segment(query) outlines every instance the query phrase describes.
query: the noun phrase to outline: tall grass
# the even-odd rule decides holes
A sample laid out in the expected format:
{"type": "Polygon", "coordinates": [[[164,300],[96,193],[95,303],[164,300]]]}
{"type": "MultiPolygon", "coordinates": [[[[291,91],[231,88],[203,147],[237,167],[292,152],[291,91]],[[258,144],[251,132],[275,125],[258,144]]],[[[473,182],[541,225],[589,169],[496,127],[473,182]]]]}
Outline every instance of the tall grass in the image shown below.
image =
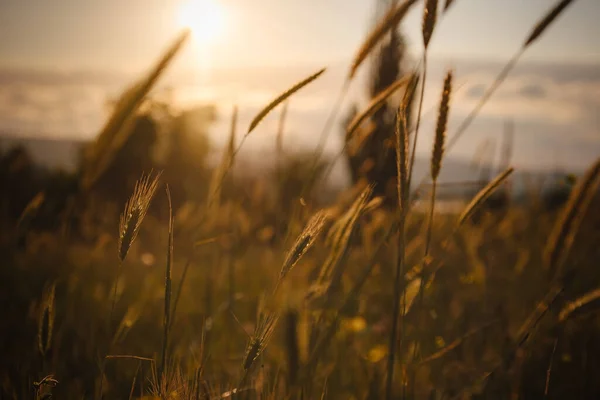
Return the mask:
{"type": "MultiPolygon", "coordinates": [[[[292,215],[273,215],[280,197],[261,196],[259,186],[231,179],[247,190],[232,202],[221,189],[245,140],[276,107],[283,106],[275,139],[279,160],[284,162],[282,144],[287,105],[293,96],[324,73],[324,68],[297,82],[270,101],[254,117],[238,144],[237,137],[238,108],[232,110],[229,138],[218,167],[214,169],[200,215],[194,215],[189,223],[210,239],[180,236],[175,241],[175,204],[166,185],[167,230],[157,216],[148,217],[162,174],[141,175],[121,215],[116,240],[117,271],[112,292],[103,297],[102,284],[95,288],[77,273],[48,283],[34,312],[39,312],[34,336],[36,356],[41,355],[43,372],[56,361],[70,339],[75,353],[82,354],[78,332],[96,331],[85,326],[92,317],[76,313],[83,302],[111,306],[107,328],[108,349],[103,349],[102,335],[94,336],[92,355],[101,358],[98,396],[118,397],[126,389],[132,399],[139,384],[141,399],[147,386],[147,362],[151,367],[151,393],[162,399],[240,398],[291,399],[324,398],[421,398],[425,388],[429,398],[450,398],[475,392],[474,375],[482,376],[480,391],[490,396],[491,381],[502,372],[513,371],[519,356],[535,365],[536,352],[524,353],[526,346],[535,346],[534,333],[546,320],[552,338],[583,309],[594,304],[600,296],[597,288],[587,288],[577,295],[573,285],[581,264],[571,262],[575,245],[586,240],[580,234],[600,186],[600,159],[595,162],[577,184],[553,225],[548,215],[529,214],[528,224],[523,223],[522,209],[515,207],[506,215],[491,213],[480,221],[470,218],[513,173],[506,156],[502,164],[505,169],[471,200],[462,213],[446,217],[436,211],[436,193],[445,156],[527,49],[535,43],[572,1],[560,1],[536,25],[521,47],[451,138],[447,134],[452,99],[453,71],[446,74],[440,99],[428,178],[432,182],[429,208],[423,213],[411,207],[411,187],[427,72],[427,54],[438,20],[439,1],[425,0],[422,24],[422,72],[395,82],[378,95],[346,128],[347,139],[400,88],[407,86],[395,117],[396,188],[397,208],[382,209],[383,198],[373,198],[374,184],[361,181],[335,204],[321,209],[299,199],[292,215]],[[118,284],[122,272],[125,290],[120,302],[139,296],[114,333],[111,325],[117,304],[118,284]],[[137,368],[123,367],[123,377],[105,391],[106,360],[131,360],[137,368]],[[272,225],[286,217],[288,233],[301,231],[286,249],[272,225]],[[411,146],[408,106],[420,88],[419,110],[411,146]],[[135,354],[111,354],[125,342],[135,354]],[[539,288],[525,294],[523,285],[535,278],[539,288]],[[551,233],[540,247],[538,224],[551,233]],[[173,276],[183,266],[178,289],[173,293],[173,276]],[[147,247],[141,257],[132,250],[136,241],[147,247]],[[487,281],[493,282],[506,293],[490,293],[487,281]],[[248,332],[245,347],[237,346],[240,332],[248,332]],[[164,262],[147,261],[160,252],[166,251],[164,262]],[[498,309],[491,312],[486,299],[493,298],[498,309]],[[240,328],[223,322],[232,315],[240,328]],[[162,324],[154,317],[161,302],[162,324]],[[227,255],[229,263],[220,269],[222,255],[227,255]],[[458,371],[466,376],[454,379],[447,377],[458,371]],[[149,224],[148,231],[141,235],[142,221],[149,224]],[[573,296],[558,308],[561,296],[573,296]],[[236,234],[222,234],[223,225],[236,234]],[[70,305],[61,296],[76,298],[70,305]],[[544,320],[556,306],[559,312],[544,320]],[[277,333],[281,320],[283,341],[277,333]],[[487,307],[478,307],[484,295],[487,307]],[[60,313],[63,306],[73,313],[60,313]],[[547,275],[547,285],[539,277],[547,275]]],[[[83,190],[91,189],[126,139],[137,110],[186,40],[189,33],[183,32],[147,76],[126,93],[107,122],[85,164],[83,190]]],[[[417,1],[408,0],[392,6],[355,53],[344,85],[345,89],[379,41],[404,18],[417,1]]],[[[15,231],[19,235],[29,230],[29,223],[44,202],[44,195],[37,195],[25,209],[15,231]]],[[[34,383],[36,399],[59,384],[52,374],[34,383]]],[[[99,242],[89,256],[92,265],[105,246],[99,242]]],[[[545,375],[545,394],[549,391],[550,372],[545,375]]],[[[443,7],[445,13],[454,2],[447,0],[443,7]]],[[[558,350],[554,339],[551,361],[558,350]]],[[[536,351],[544,353],[542,340],[536,351]]]]}

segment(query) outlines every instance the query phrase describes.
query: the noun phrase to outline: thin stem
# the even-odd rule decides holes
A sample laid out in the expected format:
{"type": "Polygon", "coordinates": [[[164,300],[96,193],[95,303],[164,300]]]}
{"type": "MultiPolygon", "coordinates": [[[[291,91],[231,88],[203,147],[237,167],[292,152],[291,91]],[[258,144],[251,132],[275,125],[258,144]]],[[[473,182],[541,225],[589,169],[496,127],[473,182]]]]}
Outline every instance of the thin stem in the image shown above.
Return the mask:
{"type": "Polygon", "coordinates": [[[422,114],[422,110],[424,99],[424,95],[427,75],[427,52],[425,51],[423,55],[423,73],[419,103],[417,115],[417,119],[416,123],[415,130],[411,152],[409,169],[408,174],[408,191],[410,192],[412,178],[414,165],[416,157],[416,147],[422,114]]]}
{"type": "Polygon", "coordinates": [[[545,397],[547,397],[549,392],[549,387],[551,375],[552,367],[553,362],[555,353],[557,347],[558,339],[558,335],[555,339],[548,368],[546,374],[545,392],[544,393],[545,397]]]}
{"type": "Polygon", "coordinates": [[[192,262],[188,260],[185,265],[180,281],[178,289],[175,298],[171,315],[171,319],[169,329],[171,329],[175,319],[176,312],[181,295],[186,278],[190,263],[192,262]]]}
{"type": "MultiPolygon", "coordinates": [[[[302,198],[306,196],[308,190],[314,182],[315,180],[318,169],[318,165],[322,155],[323,155],[325,146],[333,123],[338,114],[350,86],[350,80],[346,79],[344,82],[336,100],[320,134],[318,143],[315,149],[313,161],[310,170],[310,175],[303,185],[300,196],[302,198]]],[[[300,208],[297,203],[292,212],[292,220],[299,215],[300,208]]],[[[294,224],[288,224],[288,228],[285,239],[287,241],[291,232],[291,226],[294,224]]]]}
{"type": "MultiPolygon", "coordinates": [[[[424,306],[424,287],[429,276],[425,270],[428,262],[432,237],[433,223],[436,197],[437,179],[434,179],[432,185],[431,196],[425,247],[424,260],[422,268],[421,279],[419,286],[418,297],[418,312],[417,337],[420,338],[423,332],[424,320],[425,313],[424,306]]],[[[413,363],[420,352],[420,343],[417,343],[413,349],[413,363]]],[[[415,367],[412,372],[411,377],[412,384],[410,389],[414,391],[414,383],[416,379],[417,368],[415,367]]]]}
{"type": "MultiPolygon", "coordinates": [[[[387,361],[386,394],[386,400],[392,400],[392,390],[393,376],[395,363],[398,328],[400,316],[400,300],[401,292],[403,287],[402,282],[404,274],[405,232],[405,218],[406,214],[400,216],[400,220],[398,228],[398,254],[395,275],[393,297],[393,317],[392,328],[389,340],[389,349],[387,361]]],[[[398,356],[399,360],[402,361],[402,355],[401,353],[402,347],[400,343],[400,353],[398,356]]]]}
{"type": "Polygon", "coordinates": [[[161,361],[159,373],[159,377],[162,377],[165,370],[166,365],[167,351],[169,335],[169,330],[171,318],[171,310],[172,280],[171,276],[172,274],[173,252],[173,214],[171,197],[169,188],[167,184],[166,191],[169,208],[169,230],[168,249],[165,279],[165,292],[164,315],[164,319],[163,323],[164,329],[161,361]]]}
{"type": "MultiPolygon", "coordinates": [[[[112,321],[114,313],[116,306],[117,293],[118,281],[120,277],[123,262],[120,259],[115,279],[113,285],[113,292],[112,296],[111,307],[108,318],[107,323],[107,334],[110,338],[110,334],[112,326],[112,321]]],[[[106,358],[104,358],[101,363],[100,371],[101,375],[99,390],[98,398],[101,399],[103,390],[104,383],[104,379],[106,363],[106,358]]],[[[110,340],[108,345],[107,354],[109,354],[112,350],[113,340],[110,340]]]]}

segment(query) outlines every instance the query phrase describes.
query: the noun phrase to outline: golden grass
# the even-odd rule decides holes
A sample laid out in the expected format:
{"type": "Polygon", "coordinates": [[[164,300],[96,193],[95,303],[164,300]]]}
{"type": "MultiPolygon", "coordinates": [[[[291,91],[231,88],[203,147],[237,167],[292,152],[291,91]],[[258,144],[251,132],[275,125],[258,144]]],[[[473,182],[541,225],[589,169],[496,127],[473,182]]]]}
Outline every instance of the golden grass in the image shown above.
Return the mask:
{"type": "Polygon", "coordinates": [[[441,168],[442,161],[447,128],[449,109],[449,105],[452,88],[452,72],[448,71],[444,81],[442,94],[440,102],[439,110],[436,128],[435,137],[431,160],[431,178],[434,182],[438,178],[441,168]]]}
{"type": "Polygon", "coordinates": [[[254,117],[249,126],[246,135],[250,134],[260,123],[272,110],[291,96],[310,83],[315,80],[325,72],[327,68],[324,68],[295,84],[290,88],[285,91],[279,95],[268,104],[254,117]]]}
{"type": "Polygon", "coordinates": [[[119,226],[118,254],[120,262],[124,261],[130,249],[138,234],[140,227],[158,187],[162,171],[152,178],[152,172],[147,175],[143,175],[136,183],[133,195],[129,199],[121,216],[119,226]]]}
{"type": "Polygon", "coordinates": [[[422,30],[423,40],[425,49],[427,49],[432,36],[435,26],[437,18],[438,0],[425,0],[425,6],[423,15],[422,30]]]}
{"type": "Polygon", "coordinates": [[[479,191],[466,207],[459,217],[458,220],[457,226],[463,225],[478,207],[510,176],[513,172],[514,168],[510,167],[504,171],[491,181],[483,188],[479,191]]]}
{"type": "Polygon", "coordinates": [[[553,277],[558,276],[562,272],[562,268],[569,254],[575,240],[575,236],[593,198],[596,196],[600,186],[600,157],[586,172],[573,189],[565,206],[560,216],[557,220],[548,238],[544,253],[544,257],[551,276],[553,277]]]}
{"type": "Polygon", "coordinates": [[[360,127],[362,123],[384,105],[391,95],[393,94],[399,89],[409,83],[411,77],[402,77],[390,85],[375,96],[363,111],[355,116],[348,126],[346,136],[347,141],[351,139],[355,131],[360,127]]]}
{"type": "Polygon", "coordinates": [[[568,6],[574,2],[573,0],[562,0],[557,2],[553,8],[536,24],[533,30],[530,34],[525,41],[523,46],[526,47],[528,46],[538,39],[543,33],[553,22],[568,6]]]}

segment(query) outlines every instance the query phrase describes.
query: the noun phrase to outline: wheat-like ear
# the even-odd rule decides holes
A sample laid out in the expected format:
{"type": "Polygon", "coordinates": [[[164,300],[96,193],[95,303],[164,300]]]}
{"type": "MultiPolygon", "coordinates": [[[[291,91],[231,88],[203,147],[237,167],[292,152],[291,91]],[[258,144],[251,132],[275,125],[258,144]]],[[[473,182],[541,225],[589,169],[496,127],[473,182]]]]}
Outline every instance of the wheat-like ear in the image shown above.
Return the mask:
{"type": "Polygon", "coordinates": [[[45,287],[42,298],[38,324],[38,348],[41,354],[45,355],[50,348],[51,344],[54,324],[55,308],[55,290],[56,284],[54,283],[45,287]]]}
{"type": "Polygon", "coordinates": [[[267,115],[278,105],[305,86],[310,83],[316,79],[325,72],[326,68],[324,68],[313,74],[301,81],[297,83],[287,90],[282,93],[273,100],[260,111],[254,118],[250,124],[246,135],[250,134],[263,119],[267,115]]]}
{"type": "Polygon", "coordinates": [[[397,179],[397,187],[399,206],[401,218],[405,215],[408,208],[408,195],[409,191],[408,184],[409,180],[408,173],[408,145],[409,147],[408,135],[406,123],[406,109],[405,104],[401,104],[396,115],[396,157],[397,179]]]}
{"type": "Polygon", "coordinates": [[[422,31],[424,44],[425,49],[427,49],[433,33],[435,27],[437,16],[438,0],[426,0],[424,11],[422,31]]]}
{"type": "Polygon", "coordinates": [[[537,23],[533,30],[527,38],[524,43],[523,48],[528,46],[540,37],[543,33],[552,23],[564,10],[568,6],[574,1],[572,0],[561,0],[537,23]]]}
{"type": "Polygon", "coordinates": [[[385,36],[387,32],[397,26],[402,20],[410,9],[416,2],[416,0],[406,0],[398,5],[390,8],[390,9],[382,19],[369,34],[359,49],[352,62],[348,79],[352,79],[355,75],[358,69],[370,53],[377,45],[381,39],[385,36]]]}
{"type": "Polygon", "coordinates": [[[379,109],[383,106],[389,97],[400,88],[405,85],[410,81],[410,77],[402,77],[383,90],[376,96],[371,101],[364,111],[354,117],[348,126],[347,130],[346,139],[347,141],[351,139],[354,133],[362,123],[364,121],[375,113],[379,109]]]}
{"type": "Polygon", "coordinates": [[[143,175],[136,183],[133,194],[126,204],[125,209],[120,218],[119,230],[118,251],[119,259],[122,263],[126,257],[128,252],[138,233],[142,222],[149,208],[152,199],[157,189],[162,171],[152,178],[152,172],[146,176],[143,175]]]}
{"type": "MultiPolygon", "coordinates": [[[[328,293],[338,285],[344,270],[342,260],[346,254],[350,238],[360,217],[364,212],[373,191],[374,185],[368,185],[360,194],[349,209],[346,212],[330,229],[328,233],[328,240],[331,244],[331,249],[329,254],[322,266],[315,287],[327,288],[328,293]]],[[[321,290],[317,290],[317,294],[321,294],[321,290]]]]}
{"type": "Polygon", "coordinates": [[[316,239],[323,229],[327,218],[327,212],[324,210],[320,210],[311,217],[301,234],[299,235],[294,244],[287,254],[281,269],[278,283],[285,278],[285,277],[289,272],[314,243],[316,239]]]}
{"type": "Polygon", "coordinates": [[[279,314],[275,312],[271,313],[261,312],[255,330],[248,343],[242,365],[244,370],[247,371],[251,368],[257,358],[258,358],[265,348],[273,332],[279,317],[279,314]]]}
{"type": "Polygon", "coordinates": [[[591,202],[597,193],[600,186],[600,157],[587,171],[585,175],[581,178],[572,191],[565,207],[555,224],[551,232],[546,245],[544,254],[546,263],[552,276],[557,276],[571,249],[575,236],[591,202]]]}
{"type": "Polygon", "coordinates": [[[470,217],[477,207],[483,203],[513,172],[514,168],[510,167],[500,174],[493,180],[487,184],[484,188],[480,190],[467,206],[460,216],[458,220],[457,226],[460,227],[470,217]]]}
{"type": "Polygon", "coordinates": [[[442,157],[443,159],[444,146],[446,134],[450,100],[452,87],[452,71],[448,71],[444,83],[437,122],[435,139],[432,153],[431,166],[431,177],[434,182],[438,178],[441,167],[442,157]]]}

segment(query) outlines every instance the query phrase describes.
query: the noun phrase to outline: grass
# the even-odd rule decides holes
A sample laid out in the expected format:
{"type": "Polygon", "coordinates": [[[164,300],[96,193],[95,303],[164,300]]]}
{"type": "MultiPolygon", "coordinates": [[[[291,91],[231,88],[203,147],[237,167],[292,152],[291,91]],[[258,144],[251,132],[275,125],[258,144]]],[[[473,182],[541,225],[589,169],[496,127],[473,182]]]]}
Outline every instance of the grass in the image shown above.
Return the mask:
{"type": "MultiPolygon", "coordinates": [[[[438,1],[424,2],[422,70],[391,85],[359,114],[348,130],[352,132],[402,85],[408,87],[396,113],[397,208],[382,208],[382,198],[372,198],[373,184],[360,181],[331,204],[320,204],[315,197],[287,199],[282,191],[260,191],[273,180],[283,186],[284,170],[255,182],[228,175],[244,139],[277,106],[284,105],[277,135],[279,169],[287,159],[281,147],[287,105],[296,92],[319,77],[324,69],[293,85],[259,111],[236,148],[237,107],[233,109],[229,142],[210,182],[192,182],[207,187],[207,197],[191,199],[192,208],[180,206],[169,188],[179,182],[167,182],[166,201],[155,194],[164,175],[143,174],[126,203],[115,209],[108,199],[96,202],[92,186],[128,134],[126,125],[136,118],[138,108],[187,37],[184,32],[148,76],[116,108],[84,165],[77,222],[67,218],[65,224],[79,225],[79,232],[64,236],[35,228],[35,220],[48,195],[39,194],[28,204],[8,235],[1,235],[5,263],[0,267],[5,307],[0,385],[1,398],[91,398],[95,392],[98,398],[216,399],[409,398],[486,398],[593,397],[600,389],[592,377],[600,371],[596,304],[600,274],[596,265],[599,215],[597,211],[600,161],[595,162],[581,179],[558,214],[535,205],[516,204],[496,211],[486,202],[514,172],[509,167],[482,189],[459,215],[435,213],[436,191],[445,153],[455,143],[520,57],[572,2],[562,0],[539,21],[518,52],[465,121],[447,142],[447,124],[452,104],[452,71],[448,72],[443,86],[431,159],[431,207],[424,214],[412,207],[410,186],[421,108],[410,147],[411,126],[407,126],[407,105],[421,82],[421,99],[426,78],[426,50],[434,38],[438,1]],[[26,235],[25,245],[16,245],[13,237],[26,235]]],[[[405,1],[393,7],[374,28],[356,54],[347,81],[348,85],[367,56],[417,1],[405,1]]],[[[310,181],[316,164],[307,160],[310,181]]],[[[445,1],[444,12],[454,2],[445,1]]]]}

